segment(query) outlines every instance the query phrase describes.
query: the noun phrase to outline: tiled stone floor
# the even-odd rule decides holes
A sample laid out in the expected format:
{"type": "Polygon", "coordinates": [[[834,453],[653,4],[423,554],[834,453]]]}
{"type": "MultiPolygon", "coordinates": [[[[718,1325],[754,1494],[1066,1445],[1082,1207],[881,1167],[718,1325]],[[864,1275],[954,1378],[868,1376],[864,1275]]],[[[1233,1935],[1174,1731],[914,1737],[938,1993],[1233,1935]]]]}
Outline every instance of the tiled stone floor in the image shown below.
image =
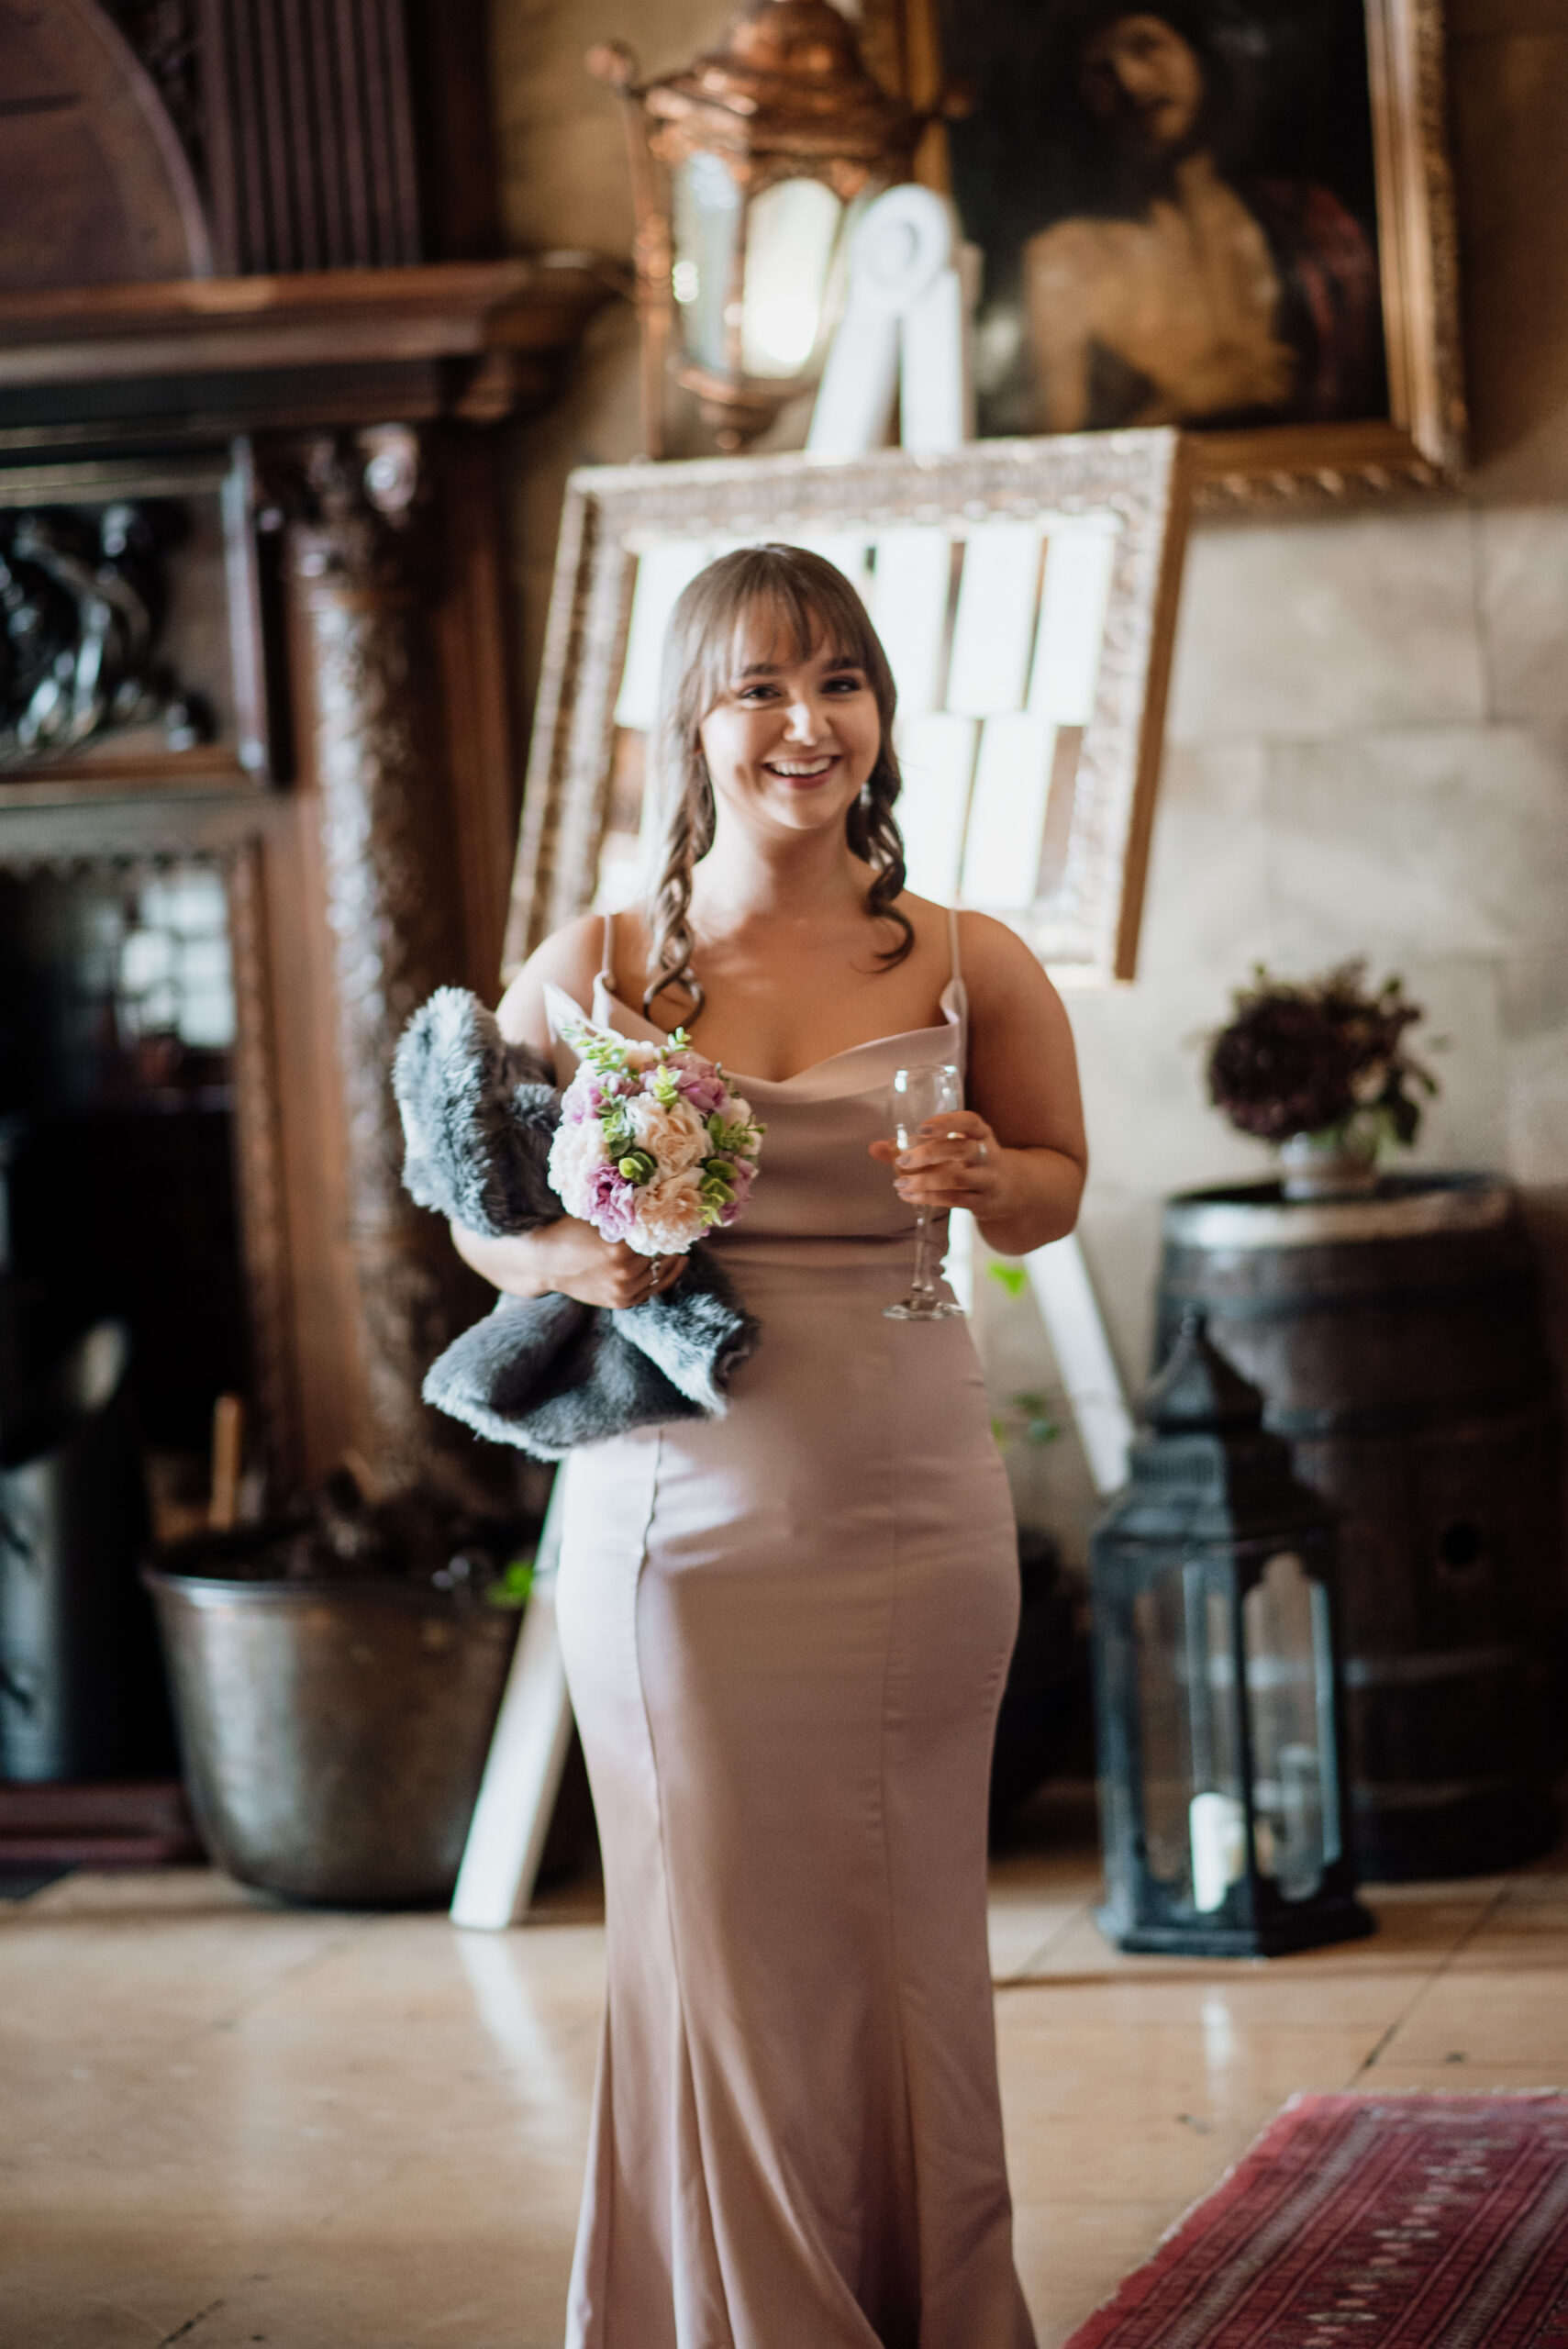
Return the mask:
{"type": "MultiPolygon", "coordinates": [[[[500,1937],[455,1934],[442,1917],[288,1912],[203,1871],[70,1876],[0,1910],[0,2344],[5,2349],[558,2349],[603,1982],[596,1888],[557,1891],[528,1929],[500,1937]]],[[[994,1870],[993,1939],[1002,2068],[1023,2278],[1045,2349],[1054,2349],[1295,2090],[1360,2086],[1473,2088],[1568,2084],[1568,1853],[1505,1877],[1371,1893],[1380,1929],[1373,1941],[1257,1966],[1116,1957],[1091,1921],[1097,1874],[1083,1804],[1058,1796],[994,1870]]]]}

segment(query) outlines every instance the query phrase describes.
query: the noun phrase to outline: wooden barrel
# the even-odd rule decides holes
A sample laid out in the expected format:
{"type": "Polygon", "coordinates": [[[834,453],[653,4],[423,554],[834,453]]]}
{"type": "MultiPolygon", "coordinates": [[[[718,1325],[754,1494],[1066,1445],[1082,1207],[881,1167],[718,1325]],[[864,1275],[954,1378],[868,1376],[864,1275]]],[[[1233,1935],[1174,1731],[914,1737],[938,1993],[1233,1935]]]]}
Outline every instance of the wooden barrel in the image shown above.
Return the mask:
{"type": "Polygon", "coordinates": [[[1489,1177],[1385,1177],[1373,1197],[1287,1204],[1276,1184],[1184,1194],[1166,1206],[1156,1356],[1162,1361],[1184,1304],[1202,1304],[1215,1341],[1267,1397],[1267,1424],[1292,1442],[1299,1472],[1343,1512],[1340,1627],[1346,1735],[1358,1866],[1363,1878],[1388,1880],[1491,1871],[1540,1850],[1552,1835],[1553,1674],[1562,1649],[1564,1607],[1558,1404],[1531,1259],[1512,1192],[1489,1177]]]}

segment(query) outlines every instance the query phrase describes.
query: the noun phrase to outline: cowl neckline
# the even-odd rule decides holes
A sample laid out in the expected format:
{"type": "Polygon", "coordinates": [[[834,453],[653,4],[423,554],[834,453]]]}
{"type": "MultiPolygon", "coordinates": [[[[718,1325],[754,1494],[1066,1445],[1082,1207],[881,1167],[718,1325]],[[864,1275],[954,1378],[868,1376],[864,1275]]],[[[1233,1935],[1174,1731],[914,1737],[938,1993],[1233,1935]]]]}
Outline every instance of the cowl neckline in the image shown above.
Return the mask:
{"type": "MultiPolygon", "coordinates": [[[[961,1062],[966,1039],[967,1005],[962,980],[950,979],[940,998],[943,1022],[867,1040],[813,1063],[784,1079],[771,1080],[737,1070],[726,1072],[749,1097],[754,1092],[784,1093],[873,1053],[884,1053],[891,1047],[937,1038],[956,1042],[961,1062]]],[[[640,1031],[636,1040],[666,1041],[666,1033],[611,992],[600,974],[595,981],[593,1017],[596,1024],[613,1028],[618,1032],[640,1031]]],[[[700,1040],[694,1040],[695,1048],[701,1051],[700,1040]]]]}

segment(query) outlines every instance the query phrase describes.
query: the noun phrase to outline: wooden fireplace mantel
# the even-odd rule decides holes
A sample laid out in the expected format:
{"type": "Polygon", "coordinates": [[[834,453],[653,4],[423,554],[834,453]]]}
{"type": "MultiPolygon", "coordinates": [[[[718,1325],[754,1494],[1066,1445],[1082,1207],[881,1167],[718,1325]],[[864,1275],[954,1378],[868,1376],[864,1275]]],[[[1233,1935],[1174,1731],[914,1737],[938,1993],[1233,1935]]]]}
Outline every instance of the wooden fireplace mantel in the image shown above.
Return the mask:
{"type": "Polygon", "coordinates": [[[481,425],[541,402],[553,389],[557,363],[574,347],[590,316],[621,291],[615,263],[574,254],[227,278],[213,277],[0,293],[0,452],[16,453],[112,439],[121,446],[140,416],[161,442],[250,430],[447,417],[481,425]]]}
{"type": "Polygon", "coordinates": [[[0,384],[56,383],[131,374],[209,372],[436,356],[468,356],[496,349],[550,351],[571,344],[587,317],[617,290],[607,268],[574,255],[559,260],[521,258],[226,278],[216,277],[0,293],[0,384]]]}
{"type": "Polygon", "coordinates": [[[111,732],[80,753],[0,772],[0,864],[18,870],[92,859],[196,854],[228,873],[236,1003],[236,1158],[252,1345],[254,1422],[280,1497],[315,1483],[350,1452],[386,1492],[408,1486],[466,1499],[495,1478],[466,1437],[419,1402],[427,1363],[483,1306],[438,1224],[405,1196],[389,1065],[402,1020],[435,985],[454,980],[494,993],[518,798],[507,648],[505,448],[490,425],[544,404],[591,314],[618,292],[614,265],[564,256],[0,293],[0,506],[101,505],[113,496],[177,496],[216,468],[234,506],[228,607],[232,640],[277,711],[284,753],[242,772],[238,750],[122,754],[111,732]]]}

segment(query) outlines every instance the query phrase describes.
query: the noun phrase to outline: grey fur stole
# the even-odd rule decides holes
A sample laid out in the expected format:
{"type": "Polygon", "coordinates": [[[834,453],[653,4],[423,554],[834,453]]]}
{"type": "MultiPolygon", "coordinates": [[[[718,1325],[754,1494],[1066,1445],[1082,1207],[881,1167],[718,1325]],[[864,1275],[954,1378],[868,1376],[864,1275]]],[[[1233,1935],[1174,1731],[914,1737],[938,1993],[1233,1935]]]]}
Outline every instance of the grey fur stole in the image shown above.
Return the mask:
{"type": "MultiPolygon", "coordinates": [[[[675,1288],[628,1310],[604,1311],[555,1293],[528,1300],[502,1295],[492,1313],[453,1341],[431,1366],[423,1386],[424,1399],[493,1440],[513,1444],[542,1460],[558,1460],[572,1449],[642,1425],[723,1415],[728,1380],[755,1347],[759,1331],[712,1252],[698,1245],[675,1288]]],[[[548,1157],[561,1107],[550,1067],[526,1047],[507,1044],[491,1014],[466,990],[444,986],[407,1022],[395,1056],[393,1080],[406,1142],[404,1185],[417,1203],[488,1237],[521,1233],[559,1219],[563,1209],[548,1179],[548,1157]]]]}

